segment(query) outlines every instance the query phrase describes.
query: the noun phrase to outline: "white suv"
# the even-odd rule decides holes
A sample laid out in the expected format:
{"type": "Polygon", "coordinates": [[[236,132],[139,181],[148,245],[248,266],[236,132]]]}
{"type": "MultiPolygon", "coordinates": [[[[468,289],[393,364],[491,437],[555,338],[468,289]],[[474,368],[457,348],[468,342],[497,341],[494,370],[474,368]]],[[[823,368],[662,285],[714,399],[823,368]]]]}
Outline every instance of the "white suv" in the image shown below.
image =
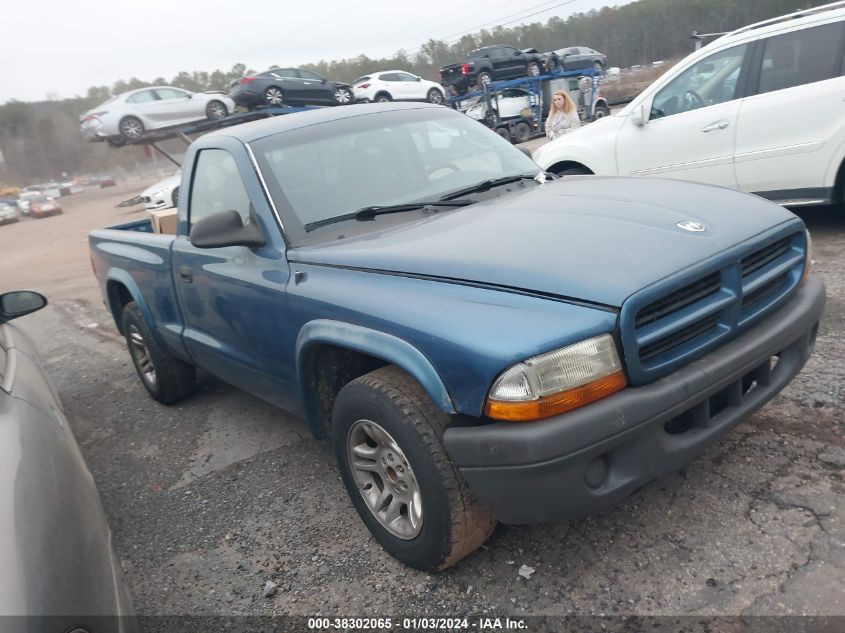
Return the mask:
{"type": "Polygon", "coordinates": [[[361,77],[353,82],[352,89],[357,101],[373,101],[377,102],[392,101],[426,101],[437,104],[443,104],[445,92],[440,84],[423,79],[415,75],[403,71],[395,70],[393,71],[384,71],[361,77]]]}
{"type": "Polygon", "coordinates": [[[542,168],[561,174],[652,175],[711,183],[755,193],[783,205],[796,206],[842,202],[845,173],[845,2],[836,2],[745,27],[724,36],[688,56],[638,96],[620,112],[577,130],[536,150],[533,158],[542,168]]]}

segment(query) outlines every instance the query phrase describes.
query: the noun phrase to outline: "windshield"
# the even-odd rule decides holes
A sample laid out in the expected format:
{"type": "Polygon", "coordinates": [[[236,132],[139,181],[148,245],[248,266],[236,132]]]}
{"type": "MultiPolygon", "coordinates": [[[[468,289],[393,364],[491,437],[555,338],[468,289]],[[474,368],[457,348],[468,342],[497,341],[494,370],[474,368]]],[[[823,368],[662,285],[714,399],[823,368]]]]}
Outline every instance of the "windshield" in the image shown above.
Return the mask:
{"type": "Polygon", "coordinates": [[[295,240],[304,234],[306,225],[324,224],[327,219],[347,215],[364,207],[402,204],[436,199],[486,180],[517,175],[536,175],[540,171],[536,164],[518,149],[478,122],[447,108],[421,108],[382,112],[346,118],[278,134],[255,141],[251,145],[276,207],[283,216],[286,231],[295,240]]]}

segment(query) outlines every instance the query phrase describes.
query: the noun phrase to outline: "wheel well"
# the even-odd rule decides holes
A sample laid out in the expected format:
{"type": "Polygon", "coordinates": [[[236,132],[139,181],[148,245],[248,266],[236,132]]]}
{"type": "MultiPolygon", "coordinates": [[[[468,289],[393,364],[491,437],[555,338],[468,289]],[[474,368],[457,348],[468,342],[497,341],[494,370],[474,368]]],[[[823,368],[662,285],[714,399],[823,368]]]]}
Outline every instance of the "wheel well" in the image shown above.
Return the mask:
{"type": "Polygon", "coordinates": [[[845,204],[845,161],[843,161],[838,170],[836,177],[834,186],[833,199],[833,203],[845,204]]]}
{"type": "Polygon", "coordinates": [[[585,169],[591,174],[595,173],[583,164],[573,161],[562,161],[549,167],[548,170],[553,173],[558,174],[568,169],[577,168],[585,169]]]}
{"type": "Polygon", "coordinates": [[[134,299],[124,284],[116,281],[109,281],[107,284],[107,293],[109,306],[114,318],[117,327],[121,334],[124,334],[123,329],[123,313],[124,307],[134,299]]]}
{"type": "Polygon", "coordinates": [[[320,344],[308,351],[311,359],[309,375],[304,377],[308,389],[317,396],[319,421],[317,425],[323,436],[328,436],[330,432],[332,410],[338,393],[346,384],[359,377],[389,364],[385,360],[368,354],[329,344],[320,344]]]}

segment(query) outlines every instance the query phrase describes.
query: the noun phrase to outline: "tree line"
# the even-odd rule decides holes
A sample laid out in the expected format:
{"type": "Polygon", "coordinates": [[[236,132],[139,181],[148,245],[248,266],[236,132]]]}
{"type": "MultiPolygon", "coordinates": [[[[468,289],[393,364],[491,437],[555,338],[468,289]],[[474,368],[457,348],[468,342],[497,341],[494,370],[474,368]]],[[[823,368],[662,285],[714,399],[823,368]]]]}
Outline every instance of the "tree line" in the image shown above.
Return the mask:
{"type": "MultiPolygon", "coordinates": [[[[624,67],[683,56],[693,49],[691,34],[695,29],[702,33],[724,32],[758,21],[800,9],[823,4],[829,0],[640,0],[618,7],[607,7],[597,10],[507,28],[501,26],[464,35],[452,42],[430,39],[414,51],[400,50],[390,57],[373,58],[363,55],[341,60],[322,60],[302,66],[332,80],[349,82],[369,73],[392,69],[403,69],[431,80],[439,80],[439,67],[463,60],[470,50],[493,44],[503,44],[546,51],[572,46],[588,46],[607,54],[609,65],[624,67]]],[[[78,173],[103,169],[118,162],[129,166],[141,156],[135,149],[116,151],[83,143],[78,132],[78,116],[114,95],[145,86],[166,84],[193,91],[216,90],[228,91],[232,82],[257,70],[238,62],[228,70],[181,72],[169,80],[159,76],[149,81],[133,77],[112,84],[90,87],[84,96],[57,101],[33,103],[14,101],[0,106],[0,150],[4,158],[0,179],[10,182],[55,178],[60,172],[78,173]]]]}

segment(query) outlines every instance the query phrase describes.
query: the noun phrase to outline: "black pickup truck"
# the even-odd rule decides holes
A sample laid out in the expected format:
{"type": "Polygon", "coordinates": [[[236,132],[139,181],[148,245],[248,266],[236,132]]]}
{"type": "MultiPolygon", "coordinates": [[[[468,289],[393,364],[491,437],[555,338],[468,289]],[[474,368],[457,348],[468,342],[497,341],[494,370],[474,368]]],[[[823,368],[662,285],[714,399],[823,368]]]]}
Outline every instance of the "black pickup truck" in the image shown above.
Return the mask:
{"type": "Polygon", "coordinates": [[[545,60],[543,54],[526,52],[507,45],[493,45],[474,50],[469,53],[467,61],[445,66],[440,69],[441,85],[461,95],[477,84],[479,88],[491,81],[517,78],[524,76],[536,76],[541,75],[545,60]]]}

